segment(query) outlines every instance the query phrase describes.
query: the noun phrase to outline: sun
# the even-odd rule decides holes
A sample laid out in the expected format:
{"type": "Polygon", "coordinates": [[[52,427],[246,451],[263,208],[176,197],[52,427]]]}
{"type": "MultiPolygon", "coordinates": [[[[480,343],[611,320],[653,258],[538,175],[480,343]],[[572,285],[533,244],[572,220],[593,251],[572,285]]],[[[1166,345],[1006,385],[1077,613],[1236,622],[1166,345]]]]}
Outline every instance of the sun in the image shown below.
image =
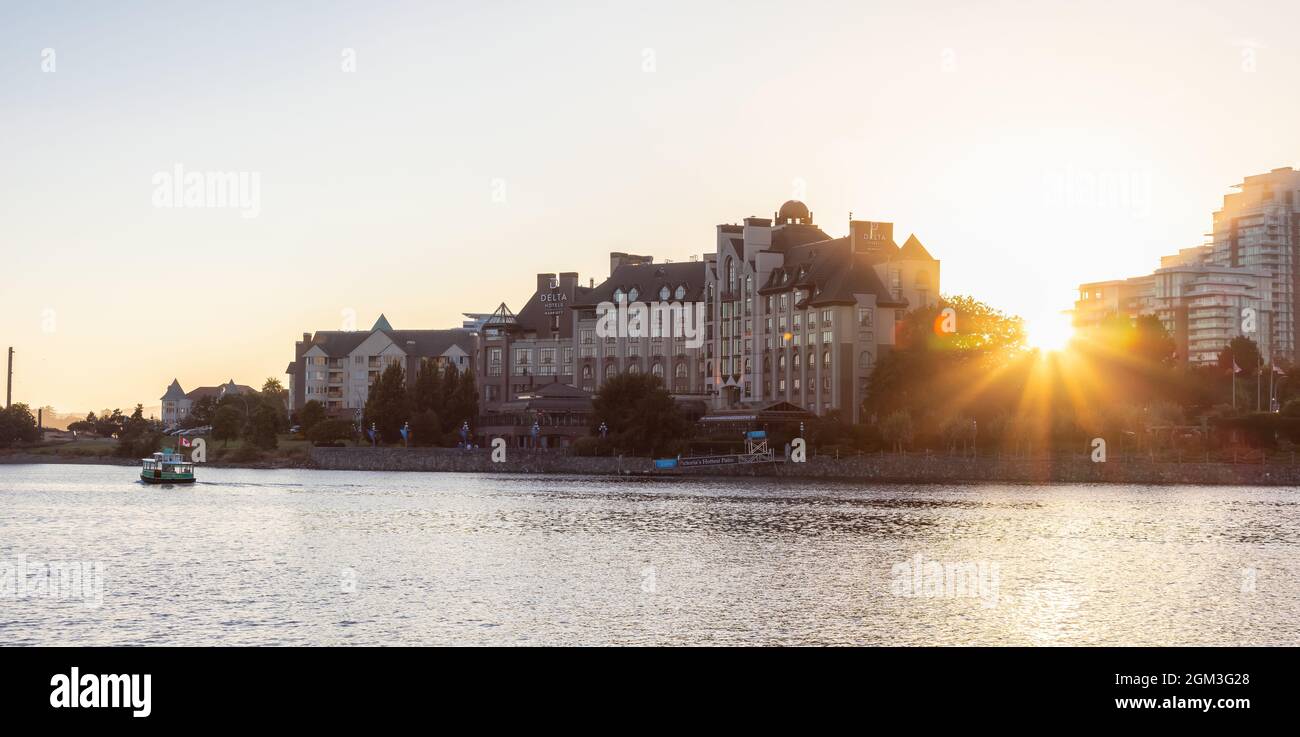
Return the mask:
{"type": "Polygon", "coordinates": [[[1066,348],[1074,335],[1074,329],[1069,314],[1058,312],[1045,312],[1027,319],[1025,325],[1028,346],[1045,352],[1060,351],[1066,348]]]}

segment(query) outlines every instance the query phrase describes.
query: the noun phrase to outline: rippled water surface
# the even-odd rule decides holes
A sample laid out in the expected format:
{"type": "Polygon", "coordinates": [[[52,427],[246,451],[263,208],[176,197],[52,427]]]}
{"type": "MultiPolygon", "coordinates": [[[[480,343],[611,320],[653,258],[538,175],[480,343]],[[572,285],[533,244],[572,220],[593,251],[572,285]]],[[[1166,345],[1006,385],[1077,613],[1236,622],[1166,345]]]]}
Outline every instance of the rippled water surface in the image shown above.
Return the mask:
{"type": "Polygon", "coordinates": [[[201,482],[188,488],[139,485],[133,467],[0,465],[0,643],[7,644],[1040,644],[1297,644],[1300,615],[1300,495],[1291,488],[1061,486],[900,486],[729,479],[621,480],[593,477],[200,469],[201,482]],[[17,591],[18,560],[30,571],[49,561],[100,562],[103,567],[103,603],[17,591]]]}

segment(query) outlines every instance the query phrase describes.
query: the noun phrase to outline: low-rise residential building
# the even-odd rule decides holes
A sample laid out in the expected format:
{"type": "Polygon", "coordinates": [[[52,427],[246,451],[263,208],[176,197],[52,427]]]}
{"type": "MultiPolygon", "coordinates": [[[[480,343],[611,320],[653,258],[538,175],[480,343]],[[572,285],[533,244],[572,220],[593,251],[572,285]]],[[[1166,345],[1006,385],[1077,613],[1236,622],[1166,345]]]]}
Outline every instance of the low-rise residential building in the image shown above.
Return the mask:
{"type": "Polygon", "coordinates": [[[392,328],[385,316],[381,315],[369,331],[323,331],[302,334],[302,340],[295,342],[294,359],[286,368],[289,379],[290,412],[296,411],[312,400],[320,402],[331,416],[353,417],[364,408],[370,387],[388,365],[395,363],[403,366],[408,384],[413,382],[422,361],[430,361],[439,367],[453,366],[462,371],[473,371],[477,357],[478,336],[474,331],[463,329],[431,330],[399,330],[392,328]]]}
{"type": "Polygon", "coordinates": [[[236,384],[232,379],[225,384],[214,386],[202,386],[188,392],[184,391],[178,380],[174,379],[161,398],[162,424],[167,428],[174,428],[180,425],[192,412],[194,404],[205,397],[211,397],[218,401],[229,395],[256,392],[251,386],[236,384]]]}

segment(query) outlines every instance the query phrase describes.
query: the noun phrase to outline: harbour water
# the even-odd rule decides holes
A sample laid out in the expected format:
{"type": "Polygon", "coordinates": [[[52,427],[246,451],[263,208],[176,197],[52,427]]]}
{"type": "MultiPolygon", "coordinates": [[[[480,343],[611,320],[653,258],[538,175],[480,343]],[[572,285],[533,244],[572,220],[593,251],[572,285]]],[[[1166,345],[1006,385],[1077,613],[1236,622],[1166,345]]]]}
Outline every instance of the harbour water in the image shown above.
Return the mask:
{"type": "Polygon", "coordinates": [[[0,642],[7,645],[660,644],[1028,645],[1295,645],[1300,614],[1300,495],[1295,488],[977,485],[904,486],[759,479],[632,480],[592,477],[199,468],[197,485],[143,486],[133,468],[85,465],[0,465],[0,642]]]}

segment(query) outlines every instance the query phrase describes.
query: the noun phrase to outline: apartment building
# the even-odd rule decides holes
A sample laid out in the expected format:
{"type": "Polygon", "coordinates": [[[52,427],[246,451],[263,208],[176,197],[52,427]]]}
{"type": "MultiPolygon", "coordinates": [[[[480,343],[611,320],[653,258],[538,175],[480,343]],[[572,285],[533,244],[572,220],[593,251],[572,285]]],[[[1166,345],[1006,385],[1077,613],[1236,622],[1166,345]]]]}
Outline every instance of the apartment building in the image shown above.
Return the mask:
{"type": "Polygon", "coordinates": [[[1242,183],[1234,186],[1238,191],[1224,196],[1222,208],[1213,214],[1212,244],[1206,261],[1216,266],[1262,270],[1271,281],[1269,299],[1274,311],[1269,335],[1263,335],[1261,341],[1271,344],[1276,357],[1294,362],[1297,357],[1296,327],[1300,312],[1300,292],[1297,288],[1297,270],[1300,266],[1300,171],[1285,166],[1264,174],[1246,177],[1242,183]]]}
{"type": "Polygon", "coordinates": [[[320,402],[331,416],[353,417],[364,408],[370,387],[388,365],[395,363],[403,366],[408,384],[414,380],[422,361],[427,360],[441,367],[453,366],[463,371],[473,371],[478,349],[478,336],[473,330],[459,329],[435,330],[395,330],[382,314],[369,331],[319,331],[313,334],[304,332],[300,341],[295,342],[294,359],[286,368],[289,379],[290,412],[295,411],[314,399],[320,402]]]}

